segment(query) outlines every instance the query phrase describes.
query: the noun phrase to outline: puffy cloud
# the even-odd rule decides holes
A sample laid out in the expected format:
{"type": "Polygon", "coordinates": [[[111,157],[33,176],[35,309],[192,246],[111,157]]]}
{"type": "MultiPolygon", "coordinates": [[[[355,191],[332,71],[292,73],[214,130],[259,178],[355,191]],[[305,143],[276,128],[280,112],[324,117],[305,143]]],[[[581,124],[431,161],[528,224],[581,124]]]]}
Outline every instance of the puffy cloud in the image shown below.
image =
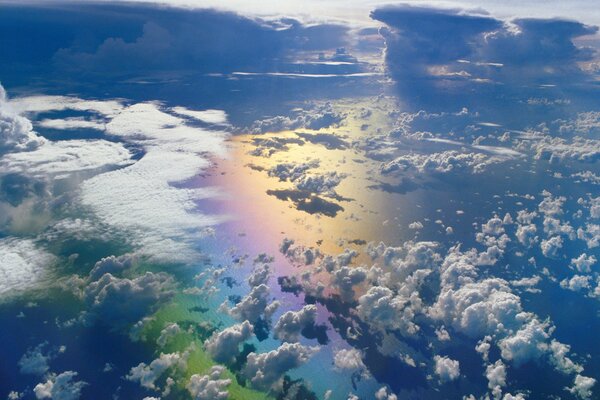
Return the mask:
{"type": "Polygon", "coordinates": [[[436,355],[434,358],[435,364],[435,372],[439,378],[442,383],[449,382],[458,379],[460,375],[460,369],[458,360],[453,360],[445,356],[436,355]]]}
{"type": "Polygon", "coordinates": [[[146,272],[145,274],[132,279],[115,277],[107,272],[100,279],[90,282],[84,289],[82,296],[88,306],[88,316],[98,318],[118,328],[139,320],[152,310],[157,308],[172,297],[174,284],[173,278],[164,273],[158,273],[146,272]]]}
{"type": "Polygon", "coordinates": [[[221,377],[226,368],[219,366],[213,366],[208,374],[204,375],[195,374],[191,376],[189,381],[186,387],[194,400],[224,400],[228,398],[229,394],[227,388],[231,383],[231,379],[222,379],[221,377]]]}
{"type": "Polygon", "coordinates": [[[453,150],[449,150],[440,153],[424,154],[420,154],[414,153],[400,156],[393,160],[381,165],[380,169],[383,174],[389,174],[395,172],[404,172],[435,173],[444,174],[454,172],[458,173],[461,172],[478,173],[484,171],[487,166],[493,163],[500,161],[499,159],[491,158],[481,153],[463,153],[453,150]]]}
{"type": "Polygon", "coordinates": [[[33,241],[28,239],[5,238],[0,240],[0,296],[6,296],[11,293],[20,292],[29,288],[33,287],[45,278],[48,274],[48,268],[56,261],[56,257],[40,247],[33,241]]]}
{"type": "Polygon", "coordinates": [[[352,301],[354,298],[354,286],[364,282],[367,277],[367,271],[361,267],[355,267],[343,266],[332,272],[331,282],[332,286],[339,289],[340,295],[344,301],[352,301]]]}
{"type": "Polygon", "coordinates": [[[416,310],[419,310],[421,301],[416,294],[408,298],[401,295],[395,295],[388,287],[374,286],[358,299],[358,303],[357,312],[361,319],[369,324],[372,329],[393,330],[399,330],[402,334],[410,336],[415,334],[419,331],[419,327],[414,321],[416,310]]]}
{"type": "Polygon", "coordinates": [[[45,139],[38,136],[33,130],[32,124],[27,118],[20,116],[17,110],[8,103],[7,97],[4,89],[0,84],[0,154],[12,151],[28,151],[33,150],[46,143],[45,139]]]}
{"type": "Polygon", "coordinates": [[[268,172],[269,176],[278,177],[280,181],[290,181],[300,191],[325,195],[331,197],[336,197],[335,189],[346,175],[333,171],[321,174],[310,171],[319,166],[318,159],[303,163],[280,163],[271,168],[268,172]]]}
{"type": "Polygon", "coordinates": [[[252,288],[251,292],[247,295],[230,309],[228,309],[225,304],[221,309],[226,310],[228,313],[239,321],[249,321],[254,324],[263,316],[267,319],[269,319],[279,306],[279,302],[275,301],[271,302],[268,298],[270,294],[270,290],[268,286],[264,284],[259,284],[261,285],[252,288]]]}
{"type": "Polygon", "coordinates": [[[301,334],[303,330],[309,327],[314,327],[317,315],[317,309],[315,305],[310,304],[304,306],[302,309],[296,312],[290,311],[285,312],[278,320],[274,327],[274,338],[287,342],[299,342],[301,334]]]}
{"type": "Polygon", "coordinates": [[[167,342],[178,334],[181,333],[181,329],[179,325],[176,323],[171,323],[166,326],[162,331],[161,329],[160,335],[157,340],[156,342],[159,347],[164,347],[167,343],[167,342]]]}
{"type": "Polygon", "coordinates": [[[585,228],[582,227],[577,230],[577,237],[580,239],[585,241],[588,248],[590,249],[600,246],[600,225],[589,223],[585,225],[585,228]]]}
{"type": "Polygon", "coordinates": [[[559,236],[554,236],[548,239],[542,240],[540,247],[544,256],[551,258],[556,258],[559,252],[563,245],[563,239],[559,236]]]}
{"type": "Polygon", "coordinates": [[[210,338],[205,341],[204,345],[208,353],[212,356],[215,361],[225,363],[230,363],[234,361],[239,352],[239,345],[250,339],[253,334],[253,326],[247,320],[242,323],[234,325],[219,332],[215,332],[210,338]]]}
{"type": "Polygon", "coordinates": [[[135,257],[130,255],[124,255],[118,256],[110,255],[112,256],[105,257],[100,260],[96,262],[94,266],[88,275],[89,279],[93,280],[97,280],[103,276],[104,274],[109,273],[113,275],[118,274],[131,267],[135,261],[135,257]]]}
{"type": "Polygon", "coordinates": [[[334,367],[340,370],[363,371],[367,369],[363,361],[363,355],[361,351],[352,347],[351,349],[342,349],[334,353],[334,367]]]}
{"type": "Polygon", "coordinates": [[[18,363],[20,370],[21,374],[27,374],[42,375],[48,371],[49,367],[48,362],[53,358],[53,354],[50,352],[45,355],[41,352],[47,343],[43,343],[33,348],[28,349],[26,353],[22,356],[18,363]]]}
{"type": "Polygon", "coordinates": [[[587,273],[591,273],[591,267],[596,264],[597,260],[594,255],[587,256],[587,254],[583,252],[579,257],[572,259],[570,265],[575,267],[578,272],[587,273]]]}
{"type": "Polygon", "coordinates": [[[499,343],[499,347],[503,358],[511,361],[517,366],[533,359],[537,359],[547,352],[548,348],[547,340],[550,336],[548,323],[542,323],[536,319],[532,319],[512,335],[502,339],[499,343]]]}
{"type": "Polygon", "coordinates": [[[248,283],[251,287],[255,287],[263,284],[267,285],[271,274],[271,270],[269,264],[263,263],[256,266],[253,270],[251,274],[247,279],[248,283]]]}
{"type": "Polygon", "coordinates": [[[157,389],[156,382],[166,371],[172,368],[184,367],[187,359],[187,354],[182,355],[178,353],[161,353],[159,357],[154,360],[149,364],[141,362],[137,367],[132,367],[126,378],[131,381],[138,382],[142,387],[153,390],[157,389]]]}
{"type": "Polygon", "coordinates": [[[387,387],[381,387],[375,394],[375,396],[376,400],[397,400],[397,396],[393,393],[389,393],[387,387]]]}
{"type": "Polygon", "coordinates": [[[456,289],[448,288],[443,289],[434,305],[430,310],[430,314],[435,318],[441,319],[463,333],[473,337],[482,337],[488,334],[494,334],[498,330],[513,326],[518,322],[517,317],[522,311],[520,298],[511,292],[507,282],[496,278],[491,278],[476,282],[471,282],[463,284],[456,289]]]}
{"type": "Polygon", "coordinates": [[[270,388],[280,380],[287,371],[298,367],[306,363],[319,349],[318,347],[307,347],[297,343],[284,343],[278,348],[269,352],[260,354],[250,353],[247,358],[247,362],[242,371],[243,375],[248,379],[253,387],[265,390],[270,388]]]}
{"type": "Polygon", "coordinates": [[[582,275],[575,275],[570,278],[566,278],[560,282],[560,286],[569,290],[574,291],[581,291],[585,289],[589,289],[591,285],[590,284],[590,277],[582,275]]]}
{"type": "Polygon", "coordinates": [[[596,383],[596,379],[578,374],[575,379],[572,387],[568,389],[571,393],[582,399],[588,399],[592,397],[592,389],[596,383]]]}
{"type": "Polygon", "coordinates": [[[493,364],[489,364],[486,368],[485,376],[488,380],[488,388],[492,389],[504,387],[506,384],[506,368],[504,364],[500,359],[493,364]]]}
{"type": "Polygon", "coordinates": [[[249,128],[250,132],[257,134],[268,132],[278,132],[302,128],[316,130],[324,128],[339,126],[343,121],[345,116],[335,111],[330,103],[325,103],[321,105],[314,104],[312,109],[295,111],[295,114],[288,116],[277,116],[255,121],[249,128]]]}
{"type": "Polygon", "coordinates": [[[537,228],[535,224],[523,225],[519,224],[516,232],[516,236],[519,242],[527,247],[531,247],[537,242],[538,238],[536,235],[537,232],[537,228]]]}
{"type": "Polygon", "coordinates": [[[70,370],[57,375],[53,375],[44,383],[40,383],[35,386],[34,392],[37,399],[66,400],[78,400],[81,396],[81,391],[87,384],[86,382],[74,380],[78,373],[70,370]]]}

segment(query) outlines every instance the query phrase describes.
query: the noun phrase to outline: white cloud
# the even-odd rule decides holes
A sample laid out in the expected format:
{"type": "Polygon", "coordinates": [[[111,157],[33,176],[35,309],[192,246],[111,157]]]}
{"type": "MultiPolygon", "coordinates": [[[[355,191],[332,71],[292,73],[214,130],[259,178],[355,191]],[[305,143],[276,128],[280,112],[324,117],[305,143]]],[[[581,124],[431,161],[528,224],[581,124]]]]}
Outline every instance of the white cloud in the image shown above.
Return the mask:
{"type": "Polygon", "coordinates": [[[9,293],[22,291],[34,286],[45,278],[48,273],[48,267],[55,262],[56,258],[51,254],[42,249],[32,241],[28,239],[5,238],[0,240],[0,294],[4,299],[9,293]]]}
{"type": "Polygon", "coordinates": [[[159,357],[154,360],[149,364],[141,363],[137,366],[132,368],[126,378],[131,381],[138,382],[143,387],[149,389],[157,389],[156,384],[156,380],[164,374],[168,369],[179,367],[184,367],[186,360],[186,354],[182,355],[178,353],[169,353],[167,354],[161,353],[159,357]]]}
{"type": "Polygon", "coordinates": [[[90,111],[98,113],[102,115],[111,116],[115,115],[124,108],[121,100],[86,100],[75,97],[67,96],[52,96],[40,95],[38,96],[31,96],[16,98],[10,100],[10,105],[17,113],[39,113],[53,111],[71,110],[80,111],[90,111]]]}
{"type": "Polygon", "coordinates": [[[200,121],[210,124],[224,125],[227,124],[227,114],[222,110],[211,109],[198,111],[192,110],[182,107],[173,107],[171,110],[177,114],[193,118],[200,121]]]}
{"type": "Polygon", "coordinates": [[[181,332],[180,326],[176,323],[170,323],[161,331],[156,343],[160,347],[164,347],[170,340],[181,332]]]}
{"type": "Polygon", "coordinates": [[[100,120],[92,119],[86,119],[82,117],[69,117],[71,118],[59,119],[45,119],[40,121],[35,125],[46,128],[63,130],[78,129],[88,129],[103,130],[105,129],[105,125],[104,121],[100,120]]]}
{"type": "Polygon", "coordinates": [[[221,310],[228,313],[239,321],[248,321],[254,323],[264,316],[264,318],[268,320],[279,306],[279,301],[270,301],[269,297],[270,293],[270,289],[266,284],[262,284],[252,288],[251,292],[247,295],[230,309],[228,309],[225,303],[222,305],[221,310]]]}
{"type": "Polygon", "coordinates": [[[193,249],[194,241],[206,235],[206,228],[224,221],[224,216],[206,215],[198,212],[196,201],[216,196],[217,192],[212,188],[179,188],[172,185],[192,178],[211,163],[202,156],[206,153],[223,155],[225,134],[218,132],[213,132],[185,125],[183,120],[160,110],[156,103],[142,103],[125,108],[107,124],[107,132],[144,146],[146,153],[138,162],[126,168],[99,175],[86,181],[82,188],[82,202],[91,207],[103,221],[133,234],[134,243],[140,247],[140,251],[156,258],[180,261],[188,261],[196,254],[193,249]]]}
{"type": "Polygon", "coordinates": [[[251,353],[248,355],[247,362],[242,371],[243,375],[247,377],[254,388],[266,390],[270,388],[280,380],[287,371],[298,367],[306,363],[319,349],[318,347],[307,347],[297,343],[284,343],[278,348],[265,353],[251,353]]]}
{"type": "Polygon", "coordinates": [[[435,373],[439,376],[441,383],[449,382],[458,379],[460,375],[460,369],[458,360],[453,360],[445,356],[443,357],[437,355],[434,357],[435,365],[435,373]]]}
{"type": "Polygon", "coordinates": [[[74,381],[75,377],[78,375],[77,372],[71,371],[67,371],[57,375],[51,375],[46,382],[37,384],[34,389],[34,392],[37,399],[66,400],[78,400],[81,396],[81,391],[88,383],[81,381],[74,381]]]}
{"type": "Polygon", "coordinates": [[[234,361],[239,352],[239,345],[250,339],[253,334],[253,326],[247,320],[242,323],[231,326],[219,332],[215,332],[210,338],[205,341],[204,345],[208,353],[212,356],[215,361],[225,363],[230,363],[234,361]]]}
{"type": "Polygon", "coordinates": [[[195,374],[190,377],[190,380],[186,387],[194,400],[224,400],[228,398],[229,394],[226,388],[231,384],[231,379],[220,379],[225,369],[221,366],[213,366],[208,375],[203,375],[195,374]]]}
{"type": "Polygon", "coordinates": [[[363,356],[361,351],[352,347],[351,349],[342,349],[334,353],[334,367],[340,370],[362,371],[367,369],[362,359],[363,356]]]}
{"type": "Polygon", "coordinates": [[[315,324],[317,313],[317,309],[315,305],[310,304],[304,306],[302,309],[296,312],[290,311],[285,312],[278,320],[274,327],[274,338],[287,342],[298,342],[300,339],[302,330],[315,324]]]}
{"type": "Polygon", "coordinates": [[[19,173],[35,176],[59,175],[70,174],[85,171],[92,171],[113,166],[124,166],[132,163],[131,154],[122,144],[101,140],[66,140],[55,142],[47,142],[33,150],[6,154],[0,161],[0,167],[4,172],[19,173]]]}
{"type": "Polygon", "coordinates": [[[573,387],[567,389],[572,393],[582,399],[588,399],[592,397],[592,389],[596,382],[596,379],[590,377],[586,377],[579,374],[575,378],[573,387]]]}

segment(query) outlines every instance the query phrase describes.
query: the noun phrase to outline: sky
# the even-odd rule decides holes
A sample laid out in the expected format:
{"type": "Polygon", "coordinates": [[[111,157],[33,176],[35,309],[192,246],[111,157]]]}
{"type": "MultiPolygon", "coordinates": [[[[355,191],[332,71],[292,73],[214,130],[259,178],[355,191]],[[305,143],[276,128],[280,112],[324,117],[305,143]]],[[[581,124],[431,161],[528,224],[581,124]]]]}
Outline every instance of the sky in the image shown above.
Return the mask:
{"type": "Polygon", "coordinates": [[[598,398],[600,311],[600,68],[597,36],[600,17],[591,2],[402,2],[170,2],[63,2],[0,2],[0,231],[0,400],[155,399],[411,400],[416,399],[515,400],[549,398],[584,400],[598,398]]]}

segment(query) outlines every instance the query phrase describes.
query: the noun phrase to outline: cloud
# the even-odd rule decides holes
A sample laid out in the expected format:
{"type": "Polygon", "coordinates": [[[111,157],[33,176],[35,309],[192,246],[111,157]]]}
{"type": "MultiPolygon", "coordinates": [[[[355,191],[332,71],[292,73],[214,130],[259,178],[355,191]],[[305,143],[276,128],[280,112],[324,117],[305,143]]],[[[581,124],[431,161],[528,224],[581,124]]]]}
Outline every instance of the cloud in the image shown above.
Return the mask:
{"type": "Polygon", "coordinates": [[[192,243],[195,239],[206,235],[206,228],[223,221],[224,217],[204,215],[197,210],[196,200],[216,196],[215,190],[208,188],[177,188],[171,184],[190,179],[210,164],[202,155],[208,153],[223,155],[225,134],[188,126],[179,118],[161,111],[156,104],[145,103],[131,106],[125,109],[107,123],[107,133],[131,141],[137,142],[144,146],[146,153],[139,161],[128,167],[96,176],[83,183],[81,201],[91,207],[102,220],[116,227],[132,233],[134,242],[141,250],[156,258],[174,261],[189,261],[195,254],[192,243]],[[169,166],[178,165],[176,169],[169,166]]]}
{"type": "Polygon", "coordinates": [[[410,336],[415,335],[420,329],[418,325],[413,322],[416,313],[420,308],[420,300],[417,294],[411,297],[407,297],[394,293],[386,287],[378,286],[373,286],[363,295],[359,297],[357,310],[358,314],[363,321],[368,323],[371,329],[392,330],[399,330],[403,335],[410,336]]]}
{"type": "Polygon", "coordinates": [[[4,89],[0,84],[0,154],[11,151],[21,151],[34,150],[46,142],[44,138],[39,137],[33,130],[31,123],[27,118],[20,116],[18,112],[8,103],[7,97],[4,89]]]}
{"type": "Polygon", "coordinates": [[[49,361],[56,355],[51,352],[49,352],[45,355],[41,352],[47,343],[43,343],[33,348],[28,349],[26,353],[22,356],[18,363],[21,373],[24,374],[43,375],[45,373],[49,370],[49,361]]]}
{"type": "Polygon", "coordinates": [[[205,350],[212,356],[215,361],[223,363],[231,363],[235,361],[235,357],[239,355],[239,345],[250,339],[253,335],[253,326],[247,320],[242,323],[234,325],[219,332],[215,332],[211,337],[204,342],[205,350]]]}
{"type": "Polygon", "coordinates": [[[248,321],[253,324],[263,317],[268,320],[279,306],[279,301],[270,301],[270,288],[264,284],[260,284],[260,285],[252,288],[251,292],[234,305],[231,309],[227,308],[226,304],[222,305],[221,309],[225,311],[230,315],[239,321],[248,321]]]}
{"type": "Polygon", "coordinates": [[[40,247],[33,241],[29,239],[5,238],[0,240],[0,295],[4,297],[12,293],[17,293],[36,286],[41,281],[48,276],[48,268],[56,261],[56,257],[40,247]]]}
{"type": "Polygon", "coordinates": [[[306,110],[299,110],[289,116],[277,116],[255,121],[248,129],[251,133],[258,134],[269,132],[277,132],[293,130],[301,128],[315,130],[332,127],[338,127],[344,120],[345,116],[339,112],[335,111],[330,103],[316,104],[306,110]]]}
{"type": "Polygon", "coordinates": [[[472,173],[482,173],[489,165],[502,161],[498,158],[489,157],[481,153],[462,153],[452,150],[448,150],[440,153],[424,154],[419,154],[413,153],[398,157],[381,165],[380,170],[383,175],[399,172],[436,173],[442,174],[453,173],[461,173],[465,172],[472,173]]]}
{"type": "Polygon", "coordinates": [[[558,19],[518,19],[503,21],[480,13],[457,9],[446,9],[405,5],[380,7],[371,13],[371,17],[386,24],[380,31],[386,42],[385,58],[387,69],[401,90],[403,97],[418,103],[434,104],[453,101],[458,95],[462,100],[475,101],[481,104],[495,97],[494,84],[502,84],[504,93],[523,89],[523,83],[529,85],[560,82],[568,83],[579,82],[585,78],[577,63],[590,60],[593,54],[592,50],[575,46],[574,39],[595,33],[598,29],[578,22],[558,19]],[[470,96],[470,90],[477,92],[479,96],[470,96]],[[442,98],[435,97],[443,92],[442,98]]]}
{"type": "Polygon", "coordinates": [[[140,320],[153,310],[158,308],[173,296],[174,279],[167,274],[162,272],[157,273],[147,272],[145,274],[131,279],[125,278],[118,278],[107,272],[97,280],[92,281],[85,286],[82,295],[84,300],[88,307],[87,311],[89,319],[98,318],[116,328],[120,328],[140,320]]]}
{"type": "Polygon", "coordinates": [[[317,309],[315,305],[308,304],[304,306],[302,309],[296,312],[290,311],[285,312],[279,319],[275,325],[273,330],[275,338],[287,342],[298,342],[300,339],[302,331],[315,325],[317,313],[317,309]]]}
{"type": "Polygon", "coordinates": [[[66,400],[78,400],[81,396],[81,392],[87,384],[86,382],[74,380],[79,373],[72,371],[67,371],[57,375],[53,375],[44,383],[40,383],[35,386],[34,392],[37,399],[66,400]]]}
{"type": "MultiPolygon", "coordinates": [[[[94,45],[84,47],[67,43],[52,56],[53,67],[75,73],[117,75],[141,74],[162,71],[192,70],[207,73],[230,73],[238,71],[280,71],[297,51],[321,51],[343,46],[347,28],[341,25],[323,24],[305,25],[291,18],[266,20],[242,16],[234,13],[208,9],[185,10],[150,6],[141,6],[111,5],[102,7],[106,11],[118,12],[122,23],[128,24],[128,29],[119,29],[108,31],[99,28],[92,37],[94,45]]],[[[92,14],[98,10],[84,7],[78,13],[85,15],[92,14]]]]}
{"type": "Polygon", "coordinates": [[[574,384],[571,388],[567,388],[571,393],[582,399],[587,399],[591,398],[593,394],[592,389],[596,382],[596,379],[589,377],[583,376],[578,374],[575,379],[574,384]]]}
{"type": "Polygon", "coordinates": [[[334,367],[340,370],[363,371],[368,370],[363,361],[363,355],[361,351],[352,347],[351,349],[342,349],[334,353],[334,367]]]}
{"type": "Polygon", "coordinates": [[[173,107],[171,110],[177,114],[193,118],[194,119],[208,124],[221,125],[227,125],[227,114],[222,110],[211,109],[205,110],[191,110],[184,107],[173,107]]]}
{"type": "Polygon", "coordinates": [[[250,353],[247,358],[247,362],[242,371],[243,375],[248,379],[253,387],[263,390],[268,390],[282,378],[285,373],[306,363],[319,349],[319,347],[307,347],[297,343],[284,343],[279,347],[266,353],[250,353]]]}
{"type": "Polygon", "coordinates": [[[438,376],[441,382],[444,383],[452,381],[458,379],[460,375],[460,371],[459,362],[451,359],[445,356],[444,357],[437,355],[434,357],[435,365],[435,372],[438,376]]]}
{"type": "Polygon", "coordinates": [[[161,376],[171,368],[184,367],[187,359],[187,352],[183,355],[176,353],[161,353],[159,357],[154,360],[149,364],[141,363],[137,366],[132,368],[126,377],[127,380],[138,382],[142,387],[153,390],[157,389],[156,382],[161,376]]]}
{"type": "Polygon", "coordinates": [[[101,140],[68,140],[56,142],[48,142],[34,150],[6,154],[0,161],[0,167],[4,172],[26,174],[31,176],[40,177],[51,175],[63,176],[80,172],[91,171],[97,171],[111,167],[125,166],[131,164],[131,154],[122,144],[101,140]]]}
{"type": "Polygon", "coordinates": [[[156,342],[159,347],[164,347],[171,339],[183,331],[177,323],[170,323],[161,331],[159,336],[156,342]]]}
{"type": "Polygon", "coordinates": [[[223,366],[213,366],[208,375],[202,375],[196,374],[192,375],[186,387],[194,400],[226,400],[230,395],[226,389],[231,383],[231,379],[220,379],[225,369],[223,366]]]}

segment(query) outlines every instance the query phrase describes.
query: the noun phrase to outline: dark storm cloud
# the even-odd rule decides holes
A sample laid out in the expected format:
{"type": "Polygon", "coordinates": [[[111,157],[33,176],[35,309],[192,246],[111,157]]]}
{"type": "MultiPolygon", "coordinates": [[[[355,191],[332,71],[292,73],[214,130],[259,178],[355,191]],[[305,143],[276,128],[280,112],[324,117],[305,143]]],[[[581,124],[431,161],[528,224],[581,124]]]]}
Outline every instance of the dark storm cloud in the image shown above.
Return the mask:
{"type": "Polygon", "coordinates": [[[385,62],[388,70],[404,96],[423,103],[440,101],[434,97],[440,94],[465,97],[474,92],[480,96],[470,96],[480,102],[528,88],[551,84],[564,86],[582,82],[586,78],[577,63],[591,59],[594,54],[593,49],[578,47],[574,42],[575,38],[596,33],[597,29],[575,21],[556,19],[518,19],[510,21],[502,21],[486,15],[474,15],[458,9],[439,9],[402,5],[379,8],[372,12],[371,17],[386,24],[380,31],[386,42],[385,62]]]}
{"type": "Polygon", "coordinates": [[[270,21],[248,18],[234,13],[211,10],[191,10],[146,6],[134,8],[126,5],[88,5],[73,7],[63,5],[45,9],[39,6],[33,7],[4,6],[0,35],[5,38],[0,45],[0,53],[12,62],[0,69],[14,68],[18,65],[28,65],[30,69],[44,70],[50,64],[55,70],[88,73],[132,75],[139,72],[187,70],[197,72],[226,73],[240,70],[271,71],[277,65],[294,60],[297,52],[319,52],[345,46],[347,28],[341,25],[329,24],[306,25],[289,18],[270,21]]]}

